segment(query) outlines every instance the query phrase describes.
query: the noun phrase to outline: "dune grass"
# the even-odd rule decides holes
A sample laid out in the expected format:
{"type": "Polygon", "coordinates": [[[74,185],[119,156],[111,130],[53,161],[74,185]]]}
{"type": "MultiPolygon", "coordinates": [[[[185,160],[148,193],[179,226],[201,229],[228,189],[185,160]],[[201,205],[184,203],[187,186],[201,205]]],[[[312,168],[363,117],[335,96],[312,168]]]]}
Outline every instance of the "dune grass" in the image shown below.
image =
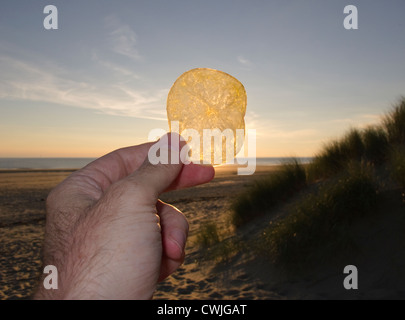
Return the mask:
{"type": "Polygon", "coordinates": [[[263,232],[260,244],[261,251],[271,258],[274,262],[283,264],[285,266],[309,266],[322,260],[328,259],[350,246],[350,238],[347,233],[350,224],[360,218],[372,214],[377,202],[377,188],[371,174],[362,166],[350,170],[321,187],[316,194],[311,194],[298,204],[292,212],[284,219],[274,222],[263,232]]]}
{"type": "Polygon", "coordinates": [[[364,147],[363,159],[374,164],[379,165],[383,163],[388,160],[388,156],[390,148],[387,135],[385,130],[380,126],[373,126],[375,127],[370,127],[364,130],[362,134],[362,138],[364,147]]]}
{"type": "Polygon", "coordinates": [[[304,192],[296,206],[285,218],[272,222],[270,226],[265,228],[260,238],[256,240],[259,250],[276,262],[281,263],[285,266],[310,265],[336,257],[348,248],[353,248],[350,226],[355,222],[368,217],[374,213],[379,204],[379,186],[376,181],[386,181],[392,178],[405,189],[405,96],[382,120],[380,124],[363,129],[352,129],[341,138],[330,142],[317,154],[311,164],[304,168],[296,162],[283,166],[281,171],[258,183],[233,203],[232,223],[239,227],[258,216],[272,212],[275,206],[288,200],[299,191],[304,192]],[[388,167],[391,173],[385,173],[388,167]]]}
{"type": "Polygon", "coordinates": [[[405,189],[405,148],[398,148],[392,153],[391,158],[391,162],[392,168],[391,166],[392,177],[400,184],[403,189],[405,189]]]}
{"type": "Polygon", "coordinates": [[[208,248],[220,242],[220,239],[217,227],[217,225],[214,221],[210,221],[205,223],[200,227],[199,233],[197,234],[196,245],[197,245],[203,248],[208,248]]]}
{"type": "Polygon", "coordinates": [[[383,119],[383,123],[387,136],[388,141],[391,147],[390,154],[390,159],[392,171],[392,177],[405,189],[405,97],[403,97],[401,101],[394,107],[392,111],[387,114],[383,119]]]}
{"type": "Polygon", "coordinates": [[[403,97],[401,101],[399,101],[397,105],[394,106],[393,110],[386,115],[383,120],[383,125],[387,133],[388,140],[390,144],[397,145],[405,145],[405,97],[403,97]]]}
{"type": "Polygon", "coordinates": [[[353,161],[365,161],[379,165],[389,160],[389,155],[394,150],[405,145],[405,96],[394,106],[393,110],[388,113],[383,117],[380,125],[373,126],[362,130],[356,129],[352,129],[344,136],[340,139],[329,142],[314,159],[308,170],[309,178],[311,180],[326,178],[330,177],[347,168],[347,164],[353,161]]]}
{"type": "Polygon", "coordinates": [[[223,231],[221,232],[218,230],[216,222],[214,220],[203,223],[198,232],[194,244],[201,249],[202,256],[201,257],[203,261],[206,260],[218,262],[222,262],[226,261],[235,253],[242,249],[243,243],[235,238],[229,237],[228,233],[223,231]]]}
{"type": "Polygon", "coordinates": [[[314,159],[308,169],[309,180],[314,180],[328,178],[346,169],[350,163],[364,161],[375,164],[380,164],[387,160],[390,148],[387,134],[384,128],[380,126],[373,126],[362,130],[352,129],[342,138],[326,144],[319,154],[314,159]]]}
{"type": "Polygon", "coordinates": [[[268,212],[269,209],[286,200],[306,186],[306,173],[304,167],[296,160],[291,161],[291,162],[283,164],[280,170],[270,175],[267,178],[257,182],[245,193],[240,195],[231,207],[233,213],[231,217],[231,221],[234,226],[239,227],[251,220],[268,212]]]}

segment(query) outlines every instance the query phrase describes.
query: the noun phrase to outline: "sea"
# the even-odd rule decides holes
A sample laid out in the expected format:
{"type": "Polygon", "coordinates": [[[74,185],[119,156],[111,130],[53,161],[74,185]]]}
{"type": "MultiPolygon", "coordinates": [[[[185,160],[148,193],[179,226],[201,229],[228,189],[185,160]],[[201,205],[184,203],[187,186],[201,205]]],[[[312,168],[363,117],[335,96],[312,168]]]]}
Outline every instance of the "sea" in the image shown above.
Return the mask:
{"type": "MultiPolygon", "coordinates": [[[[96,159],[94,158],[0,158],[0,170],[37,170],[41,169],[45,170],[58,169],[80,169],[96,159]]],[[[256,165],[272,166],[277,165],[296,159],[303,164],[308,163],[313,159],[309,157],[295,158],[284,157],[286,158],[278,157],[264,157],[260,158],[256,158],[256,165]]],[[[251,159],[245,158],[238,162],[242,164],[251,159]]]]}

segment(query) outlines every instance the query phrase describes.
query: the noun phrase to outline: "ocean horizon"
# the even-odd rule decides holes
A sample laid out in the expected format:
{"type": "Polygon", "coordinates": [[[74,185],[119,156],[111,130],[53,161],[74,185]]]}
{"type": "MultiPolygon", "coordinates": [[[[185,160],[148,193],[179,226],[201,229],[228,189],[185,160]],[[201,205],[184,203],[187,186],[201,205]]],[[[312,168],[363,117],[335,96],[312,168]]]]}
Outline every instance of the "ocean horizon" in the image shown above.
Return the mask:
{"type": "MultiPolygon", "coordinates": [[[[50,169],[79,169],[85,166],[98,158],[0,158],[0,170],[23,170],[50,169]]],[[[256,159],[256,165],[266,165],[270,166],[279,165],[289,160],[294,159],[298,159],[302,164],[307,163],[311,161],[313,157],[260,157],[256,159]]],[[[248,158],[243,158],[241,159],[245,160],[248,158]]],[[[242,163],[245,161],[241,161],[242,163]]]]}

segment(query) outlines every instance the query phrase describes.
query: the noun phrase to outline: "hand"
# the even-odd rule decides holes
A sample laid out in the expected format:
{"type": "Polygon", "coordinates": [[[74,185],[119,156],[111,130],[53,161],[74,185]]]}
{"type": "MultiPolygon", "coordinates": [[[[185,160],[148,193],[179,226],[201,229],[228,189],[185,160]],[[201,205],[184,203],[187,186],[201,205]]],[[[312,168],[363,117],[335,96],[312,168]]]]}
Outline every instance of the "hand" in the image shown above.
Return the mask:
{"type": "Polygon", "coordinates": [[[214,169],[210,166],[174,164],[149,164],[147,153],[153,142],[121,149],[119,149],[98,159],[82,169],[75,172],[53,190],[48,197],[45,241],[43,251],[43,265],[55,265],[58,271],[58,290],[45,290],[41,282],[35,297],[39,299],[139,299],[151,298],[158,283],[176,270],[184,261],[184,250],[188,232],[188,222],[182,213],[175,208],[157,199],[163,191],[193,186],[210,181],[214,175],[214,169]]]}

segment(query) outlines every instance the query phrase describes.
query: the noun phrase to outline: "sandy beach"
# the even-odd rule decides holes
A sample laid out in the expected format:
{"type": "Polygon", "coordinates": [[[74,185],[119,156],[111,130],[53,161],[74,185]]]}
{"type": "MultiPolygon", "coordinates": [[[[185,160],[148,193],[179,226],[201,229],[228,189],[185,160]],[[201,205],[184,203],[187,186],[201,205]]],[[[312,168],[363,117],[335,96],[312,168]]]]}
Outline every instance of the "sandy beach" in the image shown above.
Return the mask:
{"type": "MultiPolygon", "coordinates": [[[[254,182],[277,170],[276,166],[259,167],[253,176],[237,176],[235,168],[218,167],[213,182],[188,189],[169,192],[162,195],[160,199],[175,206],[183,212],[189,220],[190,228],[184,264],[171,276],[159,284],[154,296],[155,299],[243,299],[247,300],[254,299],[372,299],[405,297],[405,278],[402,271],[405,266],[405,260],[402,253],[405,249],[405,240],[396,236],[402,234],[403,218],[398,212],[387,212],[385,217],[375,217],[359,228],[358,241],[362,242],[365,250],[351,260],[325,268],[308,272],[303,276],[298,272],[294,275],[286,274],[249,248],[249,240],[259,233],[276,217],[284,213],[284,206],[277,209],[275,215],[259,217],[236,232],[229,220],[231,211],[230,204],[254,182]],[[199,232],[206,223],[215,223],[220,234],[229,244],[245,243],[244,250],[231,250],[229,256],[212,259],[211,248],[202,248],[196,244],[199,232]],[[359,290],[346,291],[343,287],[343,267],[349,264],[355,264],[360,268],[362,284],[359,290]]],[[[71,170],[39,170],[35,171],[0,171],[0,299],[29,299],[37,283],[41,267],[41,248],[44,235],[45,215],[45,200],[50,190],[70,174],[71,170]]],[[[392,203],[401,199],[387,199],[387,208],[392,203]]]]}
{"type": "MultiPolygon", "coordinates": [[[[229,280],[232,285],[223,282],[223,274],[214,268],[208,268],[213,263],[206,263],[199,261],[201,253],[195,246],[195,237],[201,224],[207,221],[217,221],[219,228],[229,228],[228,218],[229,212],[229,205],[233,198],[256,179],[276,169],[271,165],[258,168],[255,174],[251,176],[237,176],[235,168],[228,168],[218,167],[213,181],[207,184],[188,189],[169,192],[161,196],[162,200],[171,204],[182,210],[189,220],[190,232],[186,251],[187,255],[183,266],[171,277],[160,284],[154,297],[158,299],[238,299],[270,298],[275,297],[260,291],[260,283],[256,287],[252,282],[249,275],[242,271],[235,270],[229,280]]],[[[45,215],[45,200],[50,190],[69,175],[73,170],[21,170],[17,171],[0,171],[0,299],[25,299],[30,297],[37,282],[41,266],[41,248],[44,235],[45,215]]]]}
{"type": "Polygon", "coordinates": [[[31,171],[0,171],[0,299],[18,299],[29,298],[37,281],[40,272],[41,264],[40,253],[44,236],[45,216],[45,202],[47,195],[51,189],[69,175],[71,171],[56,170],[52,171],[41,170],[31,171]]]}

